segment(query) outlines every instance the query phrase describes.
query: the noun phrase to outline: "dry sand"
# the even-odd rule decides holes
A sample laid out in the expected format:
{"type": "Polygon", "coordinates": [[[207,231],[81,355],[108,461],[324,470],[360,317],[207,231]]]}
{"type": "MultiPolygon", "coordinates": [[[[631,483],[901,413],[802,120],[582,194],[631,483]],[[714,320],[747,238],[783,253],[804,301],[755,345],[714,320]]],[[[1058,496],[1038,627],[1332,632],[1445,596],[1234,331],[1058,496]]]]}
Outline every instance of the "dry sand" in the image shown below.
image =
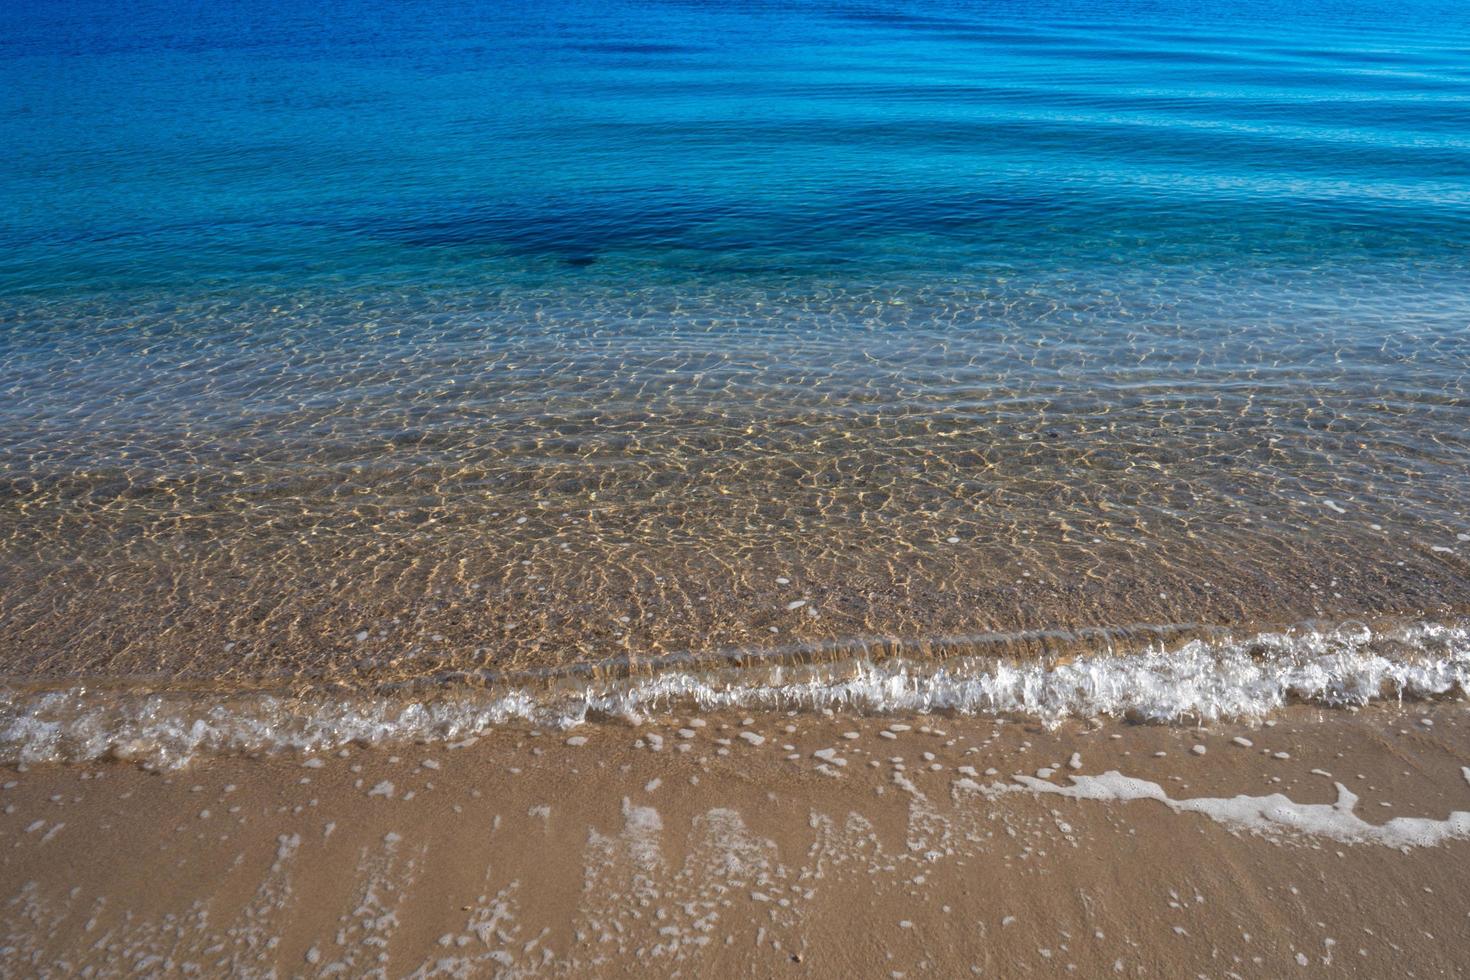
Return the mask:
{"type": "Polygon", "coordinates": [[[468,744],[359,747],[320,757],[221,758],[158,774],[121,763],[36,769],[5,776],[0,796],[0,970],[6,975],[237,975],[938,976],[1460,976],[1470,969],[1470,817],[1446,819],[1470,806],[1470,718],[1459,703],[1340,712],[1294,707],[1266,725],[1158,726],[1071,723],[1053,731],[1033,722],[984,718],[722,715],[585,726],[570,733],[508,728],[468,744]],[[1154,782],[1175,803],[1073,798],[1120,787],[1109,771],[1154,782]],[[1195,800],[1280,794],[1297,804],[1334,804],[1339,783],[1360,797],[1356,809],[1195,800]],[[1422,824],[1383,824],[1395,817],[1428,817],[1422,824]]]}

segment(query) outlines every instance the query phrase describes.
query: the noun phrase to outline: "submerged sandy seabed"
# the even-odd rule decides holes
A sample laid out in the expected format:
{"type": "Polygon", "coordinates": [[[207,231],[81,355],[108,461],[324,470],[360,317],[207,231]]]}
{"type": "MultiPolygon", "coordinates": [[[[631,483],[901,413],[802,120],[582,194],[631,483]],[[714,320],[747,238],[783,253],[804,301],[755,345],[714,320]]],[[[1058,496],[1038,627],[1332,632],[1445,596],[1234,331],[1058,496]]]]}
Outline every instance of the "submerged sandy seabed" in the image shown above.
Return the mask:
{"type": "Polygon", "coordinates": [[[961,717],[720,712],[584,725],[569,733],[511,725],[456,743],[353,746],[319,755],[218,756],[181,770],[150,772],[122,762],[38,767],[5,776],[0,801],[0,972],[14,976],[76,974],[383,976],[575,975],[798,976],[990,975],[1279,976],[1327,970],[1353,976],[1455,976],[1470,962],[1470,916],[1462,897],[1470,853],[1470,714],[1461,700],[1347,710],[1289,707],[1266,722],[1160,726],[961,717]]]}

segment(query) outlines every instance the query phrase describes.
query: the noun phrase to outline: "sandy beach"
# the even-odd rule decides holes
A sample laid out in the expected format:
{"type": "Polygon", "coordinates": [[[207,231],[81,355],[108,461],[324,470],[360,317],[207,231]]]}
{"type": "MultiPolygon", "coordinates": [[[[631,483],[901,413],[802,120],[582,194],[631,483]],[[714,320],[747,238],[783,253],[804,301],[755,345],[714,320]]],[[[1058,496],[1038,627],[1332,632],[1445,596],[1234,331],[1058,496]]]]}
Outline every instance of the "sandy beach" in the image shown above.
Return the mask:
{"type": "Polygon", "coordinates": [[[0,2],[0,977],[825,977],[1441,978],[1470,975],[1470,6],[1465,0],[867,0],[220,3],[0,2]]]}
{"type": "Polygon", "coordinates": [[[223,757],[158,772],[121,762],[39,767],[6,776],[0,820],[1,968],[6,975],[575,976],[1288,976],[1460,976],[1470,960],[1470,913],[1462,899],[1470,821],[1470,715],[1453,702],[1338,711],[1293,707],[1262,724],[1224,723],[1201,728],[1076,721],[1051,729],[1030,721],[946,716],[700,715],[586,725],[565,733],[510,726],[461,744],[355,746],[320,756],[223,757]]]}

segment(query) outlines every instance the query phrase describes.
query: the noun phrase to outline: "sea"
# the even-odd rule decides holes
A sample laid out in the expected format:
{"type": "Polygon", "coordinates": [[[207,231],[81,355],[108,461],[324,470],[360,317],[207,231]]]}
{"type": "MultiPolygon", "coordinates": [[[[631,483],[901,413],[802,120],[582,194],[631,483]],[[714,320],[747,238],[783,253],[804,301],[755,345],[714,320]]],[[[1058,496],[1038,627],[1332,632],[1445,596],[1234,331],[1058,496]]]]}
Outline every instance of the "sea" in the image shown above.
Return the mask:
{"type": "Polygon", "coordinates": [[[492,725],[640,717],[680,704],[822,711],[991,712],[1046,719],[1116,715],[1157,722],[1262,715],[1295,700],[1347,708],[1380,699],[1463,698],[1470,683],[1470,8],[1460,0],[498,0],[491,2],[76,0],[0,6],[0,761],[28,762],[121,757],[176,764],[209,752],[332,746],[351,739],[461,738],[492,725]]]}

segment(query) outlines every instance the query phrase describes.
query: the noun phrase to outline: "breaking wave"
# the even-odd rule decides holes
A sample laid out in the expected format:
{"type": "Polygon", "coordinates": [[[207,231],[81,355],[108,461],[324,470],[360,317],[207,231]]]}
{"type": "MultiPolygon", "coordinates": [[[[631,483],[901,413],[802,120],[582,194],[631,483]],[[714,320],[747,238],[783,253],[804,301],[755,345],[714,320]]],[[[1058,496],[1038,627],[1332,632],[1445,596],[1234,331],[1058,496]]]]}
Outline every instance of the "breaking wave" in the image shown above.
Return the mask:
{"type": "Polygon", "coordinates": [[[506,684],[487,688],[421,687],[376,695],[187,692],[163,689],[27,691],[16,687],[0,694],[0,761],[17,764],[121,758],[160,768],[177,767],[205,754],[331,750],[344,744],[465,739],[510,722],[566,729],[601,717],[638,724],[651,715],[674,710],[752,709],[1020,715],[1054,723],[1069,717],[1122,717],[1158,723],[1260,717],[1294,701],[1333,707],[1365,705],[1375,701],[1464,696],[1470,687],[1470,624],[1417,622],[1372,626],[1360,623],[1310,624],[1263,632],[1153,641],[1132,650],[1018,660],[976,655],[922,658],[857,656],[825,662],[697,668],[671,666],[646,676],[577,680],[576,684],[506,684]]]}

